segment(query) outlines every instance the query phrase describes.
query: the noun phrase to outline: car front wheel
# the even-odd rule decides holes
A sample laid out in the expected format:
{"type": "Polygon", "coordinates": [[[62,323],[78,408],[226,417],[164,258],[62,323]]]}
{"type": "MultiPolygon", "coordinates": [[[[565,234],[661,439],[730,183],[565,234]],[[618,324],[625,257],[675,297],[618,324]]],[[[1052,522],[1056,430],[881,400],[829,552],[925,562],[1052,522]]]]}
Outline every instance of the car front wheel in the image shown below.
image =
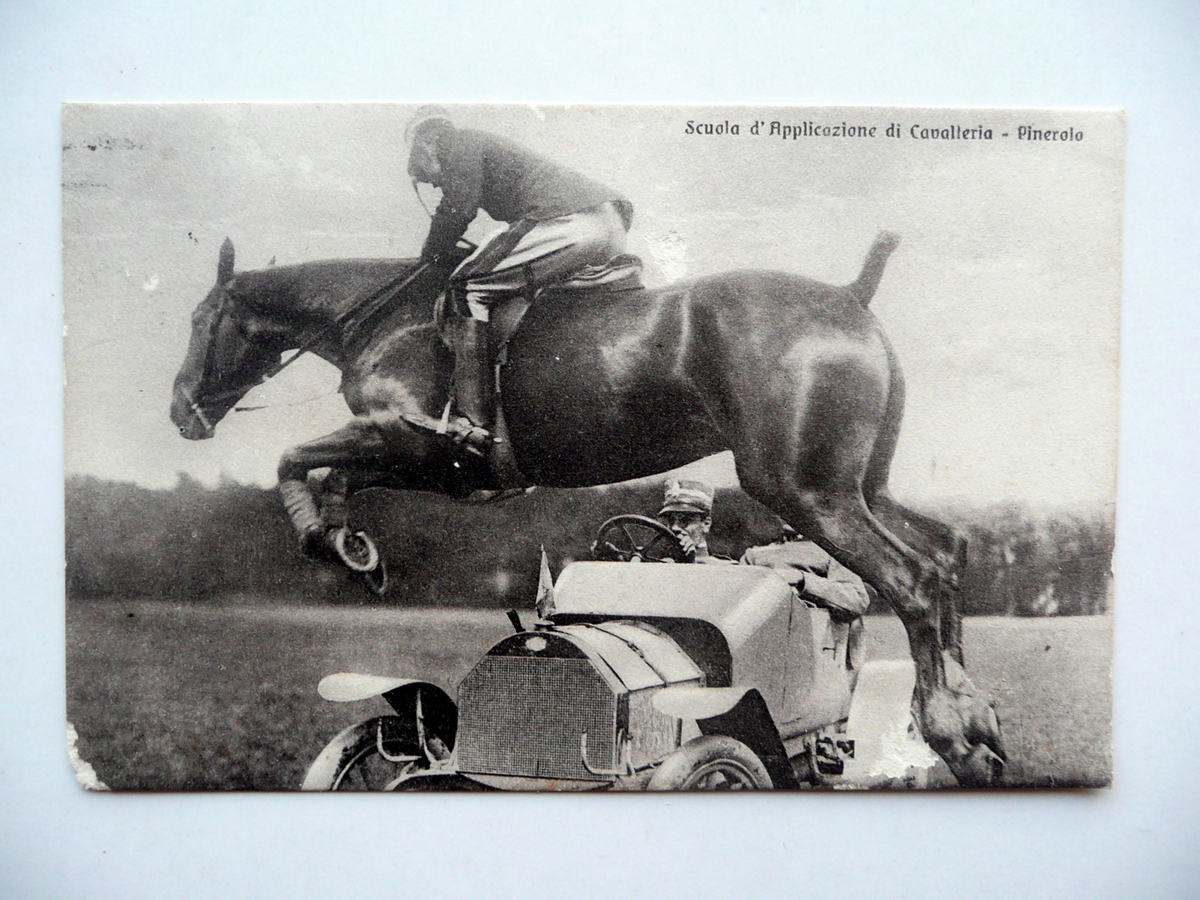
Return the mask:
{"type": "Polygon", "coordinates": [[[401,775],[425,766],[425,760],[411,738],[411,730],[401,718],[396,716],[381,716],[348,728],[339,734],[325,747],[309,769],[301,789],[308,791],[381,791],[394,789],[401,775]]]}
{"type": "Polygon", "coordinates": [[[692,740],[665,758],[647,784],[647,789],[656,791],[753,790],[773,789],[773,782],[758,756],[740,741],[724,735],[707,735],[692,740]]]}

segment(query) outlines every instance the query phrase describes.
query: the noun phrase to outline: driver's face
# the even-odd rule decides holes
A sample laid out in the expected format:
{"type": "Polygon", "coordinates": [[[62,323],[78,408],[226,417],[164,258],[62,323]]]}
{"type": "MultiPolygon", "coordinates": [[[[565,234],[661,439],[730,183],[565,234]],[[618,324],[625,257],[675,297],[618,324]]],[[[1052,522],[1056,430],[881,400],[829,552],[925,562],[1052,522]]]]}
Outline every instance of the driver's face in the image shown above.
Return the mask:
{"type": "Polygon", "coordinates": [[[712,522],[711,518],[700,513],[686,512],[667,512],[660,515],[660,521],[673,532],[680,541],[685,551],[689,552],[704,542],[705,537],[710,530],[712,522]]]}

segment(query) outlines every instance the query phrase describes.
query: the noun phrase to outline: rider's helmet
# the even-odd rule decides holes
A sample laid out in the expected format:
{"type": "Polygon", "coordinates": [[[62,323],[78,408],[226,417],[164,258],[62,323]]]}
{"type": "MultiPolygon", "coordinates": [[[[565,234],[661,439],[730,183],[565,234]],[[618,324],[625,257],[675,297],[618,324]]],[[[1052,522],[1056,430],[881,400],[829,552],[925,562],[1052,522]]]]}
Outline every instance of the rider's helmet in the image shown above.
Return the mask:
{"type": "Polygon", "coordinates": [[[411,146],[420,132],[437,125],[446,126],[454,126],[447,107],[434,104],[427,104],[418,108],[405,126],[403,137],[406,146],[411,146]]]}

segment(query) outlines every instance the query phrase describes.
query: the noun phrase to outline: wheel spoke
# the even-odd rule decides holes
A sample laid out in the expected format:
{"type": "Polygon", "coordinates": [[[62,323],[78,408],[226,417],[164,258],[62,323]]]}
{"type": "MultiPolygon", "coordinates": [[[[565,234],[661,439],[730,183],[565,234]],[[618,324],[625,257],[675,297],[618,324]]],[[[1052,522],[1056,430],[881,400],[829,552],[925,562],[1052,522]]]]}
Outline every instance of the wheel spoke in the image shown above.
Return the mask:
{"type": "Polygon", "coordinates": [[[622,523],[620,527],[622,532],[629,543],[631,549],[635,552],[640,552],[641,549],[638,545],[636,540],[630,532],[627,524],[622,523]]]}
{"type": "Polygon", "coordinates": [[[362,752],[348,763],[342,770],[336,789],[343,791],[375,791],[382,790],[400,774],[403,767],[381,757],[376,748],[373,747],[362,752]]]}
{"type": "Polygon", "coordinates": [[[661,542],[669,547],[671,546],[670,539],[664,533],[655,533],[652,537],[642,549],[647,550],[661,542]]]}
{"type": "Polygon", "coordinates": [[[718,761],[698,769],[684,786],[684,790],[707,791],[729,791],[754,789],[753,777],[733,761],[718,761]]]}
{"type": "Polygon", "coordinates": [[[749,748],[732,737],[720,735],[708,735],[694,739],[666,757],[649,782],[649,790],[717,791],[771,789],[773,783],[760,758],[749,748]]]}

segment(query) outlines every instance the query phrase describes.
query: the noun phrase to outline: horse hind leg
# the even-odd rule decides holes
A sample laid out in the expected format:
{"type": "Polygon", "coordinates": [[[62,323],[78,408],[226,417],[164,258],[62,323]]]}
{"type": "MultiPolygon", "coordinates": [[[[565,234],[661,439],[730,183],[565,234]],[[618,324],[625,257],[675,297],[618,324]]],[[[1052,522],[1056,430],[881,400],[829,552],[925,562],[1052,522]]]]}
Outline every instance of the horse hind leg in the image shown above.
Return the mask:
{"type": "MultiPolygon", "coordinates": [[[[959,600],[959,576],[966,570],[968,546],[967,539],[961,531],[906,507],[894,500],[886,490],[880,490],[871,501],[872,512],[889,528],[901,531],[910,543],[916,543],[922,550],[936,559],[944,575],[936,585],[936,607],[940,636],[940,644],[946,655],[947,681],[950,689],[965,698],[976,698],[967,709],[969,717],[964,730],[973,745],[985,747],[997,759],[991,760],[988,754],[979,754],[977,760],[996,769],[998,778],[999,764],[1006,760],[999,719],[992,703],[979,696],[964,670],[963,633],[963,617],[959,600]]],[[[978,783],[991,783],[980,778],[978,783]]]]}
{"type": "Polygon", "coordinates": [[[918,685],[942,681],[941,665],[935,655],[924,652],[926,643],[936,644],[937,631],[928,586],[938,578],[936,565],[897,538],[874,516],[855,489],[803,488],[787,477],[756,480],[738,468],[743,489],[779,515],[802,535],[818,544],[839,562],[864,579],[890,604],[905,625],[918,669],[918,685]]]}
{"type": "Polygon", "coordinates": [[[963,786],[991,786],[999,781],[1005,760],[993,707],[978,694],[953,657],[942,652],[936,597],[942,583],[938,565],[898,539],[871,512],[857,489],[803,489],[788,477],[757,479],[739,470],[745,490],[869,583],[889,602],[905,626],[917,675],[913,701],[916,718],[929,745],[942,757],[963,786]]]}
{"type": "Polygon", "coordinates": [[[871,512],[899,537],[911,546],[934,559],[949,578],[959,574],[966,561],[966,538],[962,531],[932,517],[916,511],[898,502],[885,489],[865,498],[871,512]]]}
{"type": "Polygon", "coordinates": [[[943,581],[939,594],[941,644],[961,666],[963,662],[961,613],[959,608],[957,590],[959,578],[966,565],[966,540],[960,533],[939,521],[911,510],[894,500],[886,486],[900,431],[906,392],[904,378],[894,349],[884,333],[879,333],[888,364],[888,388],[883,420],[873,443],[862,482],[865,499],[872,513],[897,537],[935,561],[943,571],[943,581]]]}
{"type": "Polygon", "coordinates": [[[887,490],[880,490],[866,500],[871,511],[890,531],[919,552],[933,559],[942,574],[937,600],[940,624],[941,646],[962,666],[964,662],[962,643],[962,618],[958,591],[961,577],[966,569],[968,544],[966,537],[961,531],[923,514],[910,509],[896,501],[887,490]]]}

